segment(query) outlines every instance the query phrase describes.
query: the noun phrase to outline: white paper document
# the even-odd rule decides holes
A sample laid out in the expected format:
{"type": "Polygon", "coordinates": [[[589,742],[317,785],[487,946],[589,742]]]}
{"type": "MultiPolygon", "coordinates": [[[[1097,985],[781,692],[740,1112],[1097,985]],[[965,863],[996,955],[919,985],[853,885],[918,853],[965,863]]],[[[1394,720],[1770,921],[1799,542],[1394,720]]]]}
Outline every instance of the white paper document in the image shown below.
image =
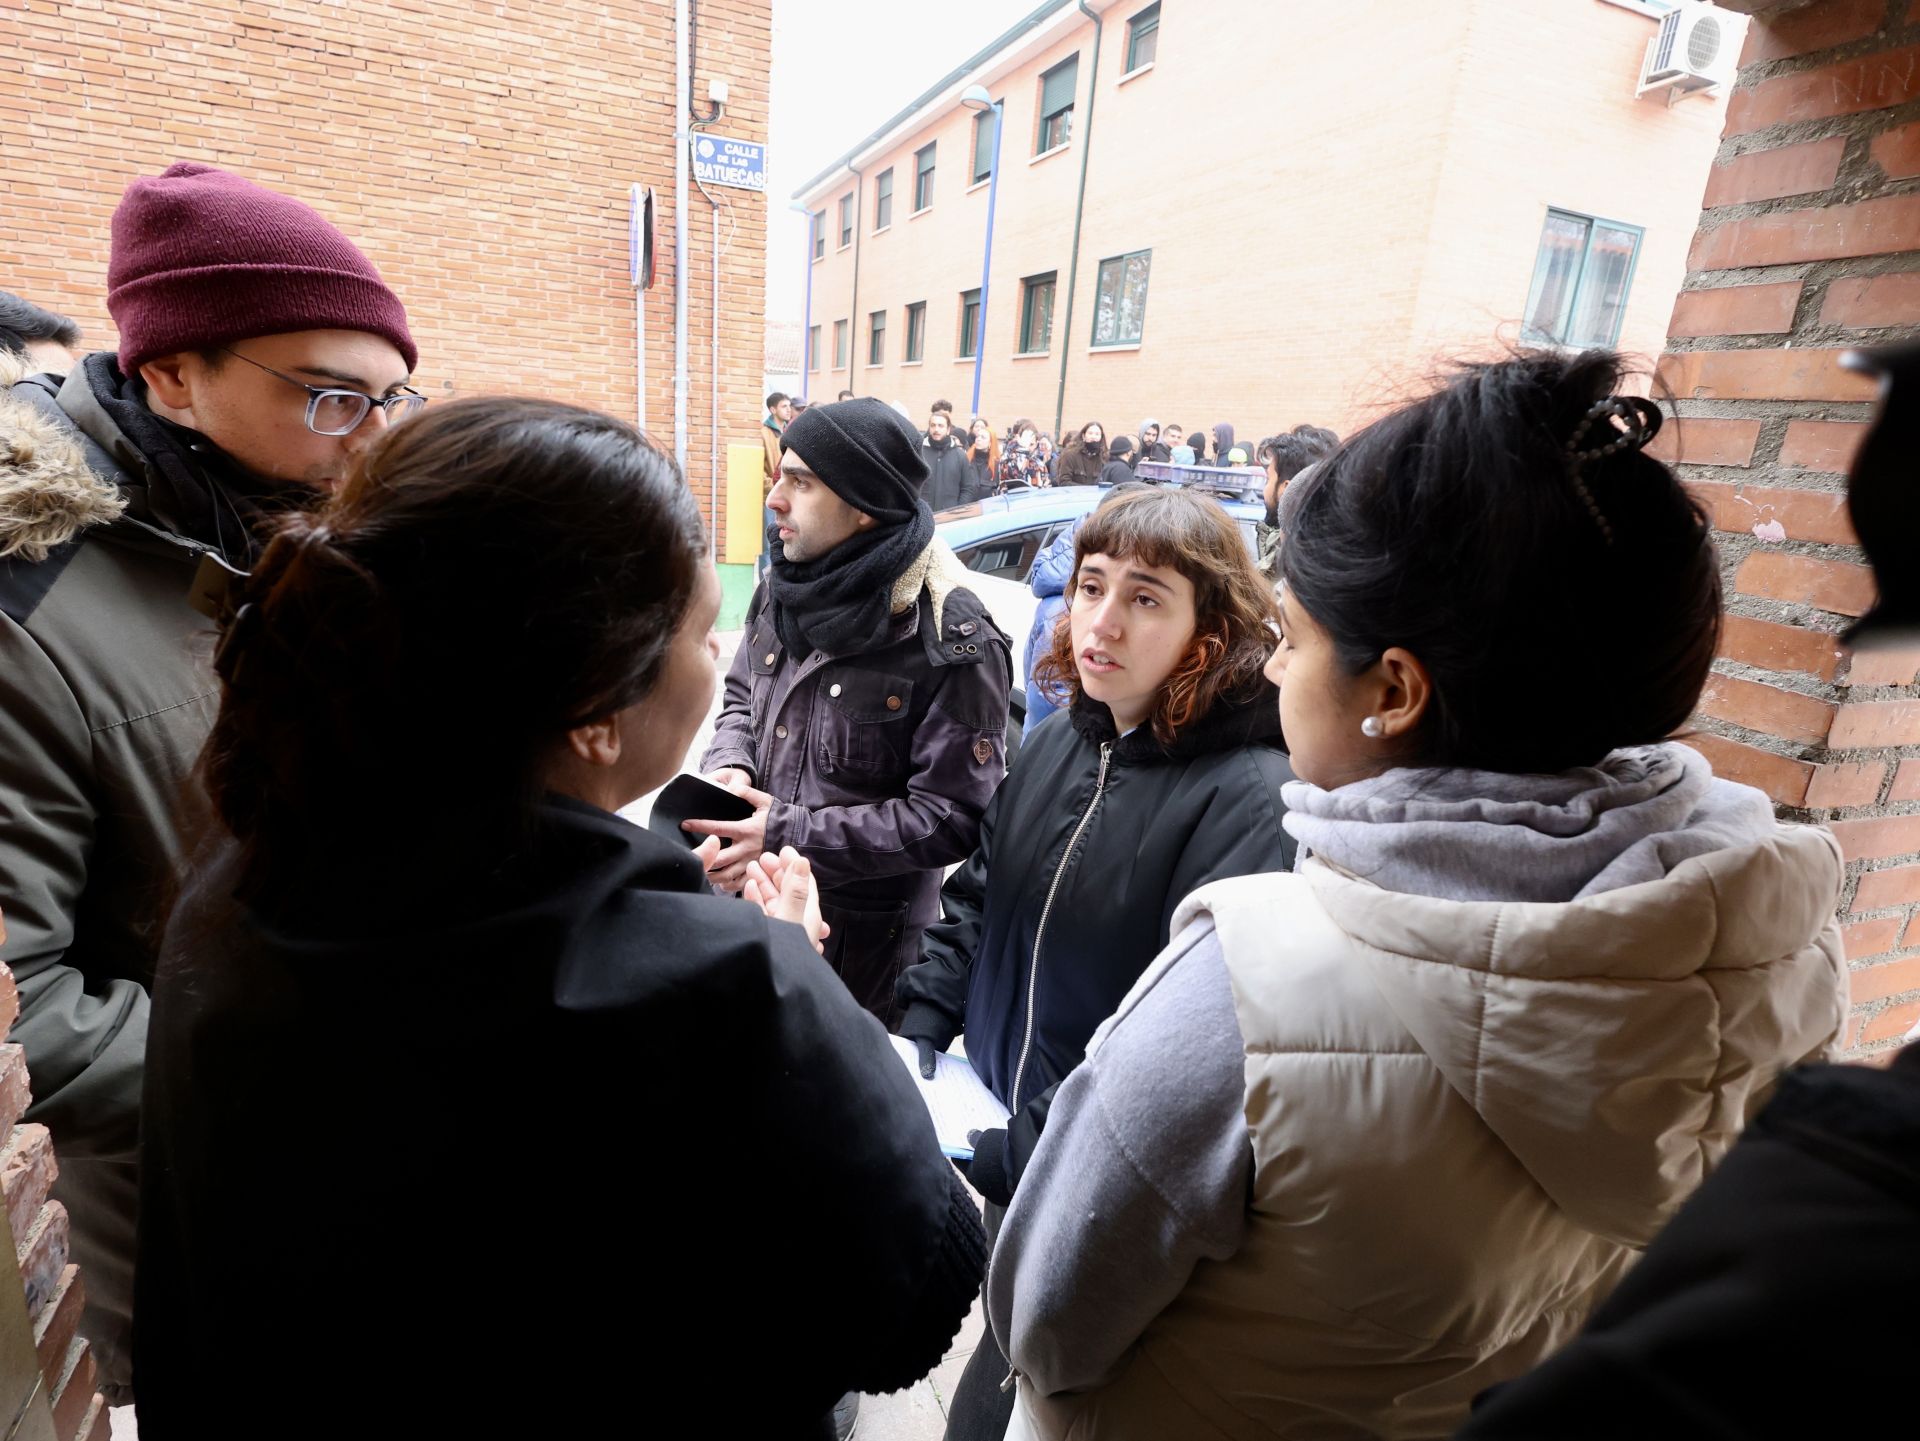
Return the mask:
{"type": "Polygon", "coordinates": [[[936,1055],[935,1075],[930,1081],[921,1076],[916,1042],[897,1035],[888,1038],[913,1077],[928,1111],[944,1155],[959,1159],[970,1159],[974,1151],[967,1138],[969,1131],[1005,1127],[1010,1113],[977,1076],[967,1059],[942,1052],[936,1055]]]}

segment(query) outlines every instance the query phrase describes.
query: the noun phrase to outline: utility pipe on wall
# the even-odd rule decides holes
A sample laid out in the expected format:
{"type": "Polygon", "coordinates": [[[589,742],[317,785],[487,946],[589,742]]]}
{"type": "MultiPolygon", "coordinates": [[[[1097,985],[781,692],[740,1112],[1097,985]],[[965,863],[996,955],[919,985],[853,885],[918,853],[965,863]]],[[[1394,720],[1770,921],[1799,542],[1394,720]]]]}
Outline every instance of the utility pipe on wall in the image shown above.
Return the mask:
{"type": "Polygon", "coordinates": [[[688,0],[675,0],[676,71],[675,106],[674,277],[674,422],[673,453],[684,474],[686,460],[689,383],[687,369],[687,285],[686,268],[688,248],[687,216],[689,171],[689,118],[684,100],[690,84],[690,49],[688,0]]]}
{"type": "Polygon", "coordinates": [[[1086,0],[1079,0],[1078,8],[1094,22],[1095,32],[1085,127],[1081,136],[1081,161],[1070,255],[1069,283],[1061,339],[1061,364],[1056,399],[1056,410],[1053,424],[1055,436],[1062,434],[1065,392],[1069,359],[1072,352],[1072,324],[1075,292],[1080,261],[1081,234],[1103,28],[1101,17],[1087,6],[1086,0]]]}

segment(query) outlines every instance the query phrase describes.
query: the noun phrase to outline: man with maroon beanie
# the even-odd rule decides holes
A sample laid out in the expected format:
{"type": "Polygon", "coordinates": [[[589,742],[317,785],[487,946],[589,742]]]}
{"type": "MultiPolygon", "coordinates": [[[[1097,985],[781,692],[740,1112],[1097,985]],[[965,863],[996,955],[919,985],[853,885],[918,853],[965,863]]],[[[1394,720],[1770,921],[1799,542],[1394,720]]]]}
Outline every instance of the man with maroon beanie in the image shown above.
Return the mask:
{"type": "Polygon", "coordinates": [[[127,1401],[141,1081],[154,954],[182,841],[180,802],[217,708],[210,623],[189,600],[198,580],[250,568],[266,515],[315,501],[342,481],[367,445],[425,401],[406,386],[417,357],[402,305],[360,250],[309,206],[215,167],[189,162],[131,184],[113,218],[107,304],[120,335],[119,352],[90,354],[66,376],[32,375],[0,391],[0,894],[8,935],[0,956],[18,981],[21,1016],[10,1038],[25,1045],[36,1101],[27,1118],[50,1126],[61,1171],[53,1194],[67,1206],[88,1296],[84,1323],[110,1400],[127,1401]]]}

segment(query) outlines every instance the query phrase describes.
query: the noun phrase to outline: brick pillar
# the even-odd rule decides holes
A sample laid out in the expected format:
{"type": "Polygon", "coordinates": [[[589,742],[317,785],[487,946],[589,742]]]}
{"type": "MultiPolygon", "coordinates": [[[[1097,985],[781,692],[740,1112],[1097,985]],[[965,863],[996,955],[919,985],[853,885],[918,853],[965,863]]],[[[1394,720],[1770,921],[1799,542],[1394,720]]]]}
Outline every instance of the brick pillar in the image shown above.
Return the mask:
{"type": "Polygon", "coordinates": [[[1854,1007],[1846,1039],[1862,1058],[1885,1058],[1920,1017],[1920,703],[1914,687],[1920,654],[1849,653],[1836,635],[1871,602],[1874,587],[1844,505],[1844,474],[1870,411],[1873,386],[1837,366],[1843,350],[1920,336],[1920,0],[1821,0],[1787,9],[1777,0],[1731,0],[1729,7],[1755,13],[1660,373],[1678,417],[1665,452],[1712,511],[1722,552],[1729,611],[1721,657],[1701,703],[1696,743],[1722,774],[1766,789],[1786,818],[1828,824],[1839,839],[1848,862],[1842,909],[1854,1007]]]}

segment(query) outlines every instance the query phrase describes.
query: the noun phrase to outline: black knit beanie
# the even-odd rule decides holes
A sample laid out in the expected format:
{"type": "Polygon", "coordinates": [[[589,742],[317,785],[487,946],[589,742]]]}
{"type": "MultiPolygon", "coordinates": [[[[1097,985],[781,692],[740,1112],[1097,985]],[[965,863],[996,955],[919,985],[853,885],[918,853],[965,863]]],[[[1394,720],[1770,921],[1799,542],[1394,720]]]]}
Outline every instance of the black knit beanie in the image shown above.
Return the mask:
{"type": "Polygon", "coordinates": [[[920,433],[894,409],[876,398],[864,397],[812,407],[794,419],[781,434],[781,449],[795,451],[824,484],[850,504],[883,525],[901,524],[912,518],[929,471],[920,454],[920,433]]]}

